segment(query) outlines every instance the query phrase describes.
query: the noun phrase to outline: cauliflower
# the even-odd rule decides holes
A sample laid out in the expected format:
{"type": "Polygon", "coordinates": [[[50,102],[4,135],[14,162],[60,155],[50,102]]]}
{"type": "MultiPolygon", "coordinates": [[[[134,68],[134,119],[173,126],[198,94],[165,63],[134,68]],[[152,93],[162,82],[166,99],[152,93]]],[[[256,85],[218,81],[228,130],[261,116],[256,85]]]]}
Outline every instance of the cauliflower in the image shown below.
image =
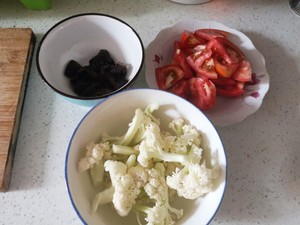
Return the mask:
{"type": "Polygon", "coordinates": [[[96,198],[94,199],[93,206],[93,211],[96,211],[99,205],[107,203],[111,201],[120,216],[127,216],[135,202],[135,200],[140,192],[141,187],[146,183],[147,179],[147,173],[143,167],[139,166],[133,167],[128,170],[126,164],[117,161],[107,160],[104,164],[105,171],[109,172],[110,177],[112,186],[97,194],[96,198]]]}
{"type": "Polygon", "coordinates": [[[214,180],[218,175],[218,167],[208,168],[202,158],[202,137],[200,132],[180,118],[174,119],[169,125],[170,131],[160,131],[160,120],[155,117],[153,113],[159,108],[159,104],[155,103],[147,106],[143,112],[140,108],[135,110],[134,115],[125,134],[119,137],[102,134],[100,142],[96,144],[91,142],[86,148],[86,155],[79,160],[78,169],[81,172],[89,171],[93,182],[97,186],[104,183],[104,190],[100,191],[95,197],[92,204],[92,210],[96,211],[100,205],[105,204],[112,203],[117,212],[121,216],[126,216],[133,210],[136,214],[139,225],[143,225],[140,216],[143,215],[147,225],[172,225],[183,216],[183,210],[175,208],[170,205],[171,200],[178,196],[188,199],[194,199],[203,196],[212,190],[214,180]]]}
{"type": "Polygon", "coordinates": [[[190,157],[190,154],[197,155],[197,160],[198,158],[200,162],[201,154],[201,149],[194,145],[190,146],[189,149],[186,154],[180,154],[178,153],[165,151],[163,148],[163,140],[161,135],[159,126],[155,123],[150,123],[147,128],[148,129],[144,132],[146,133],[145,138],[139,145],[139,154],[137,158],[137,160],[142,166],[147,167],[150,160],[154,159],[166,162],[176,162],[180,163],[184,165],[189,164],[190,160],[194,157],[190,157]]]}
{"type": "Polygon", "coordinates": [[[103,143],[95,144],[92,142],[86,146],[86,150],[87,150],[84,157],[80,159],[78,167],[79,172],[83,172],[91,168],[95,163],[100,162],[100,159],[101,161],[104,154],[104,150],[105,152],[108,148],[109,150],[109,143],[107,142],[103,143]]]}
{"type": "Polygon", "coordinates": [[[144,187],[145,192],[150,199],[155,202],[153,207],[146,205],[136,204],[133,208],[137,215],[139,222],[139,214],[141,213],[145,215],[145,221],[147,221],[149,225],[154,225],[159,224],[170,225],[175,224],[174,218],[178,219],[182,217],[183,213],[183,209],[177,209],[170,206],[169,201],[168,186],[167,186],[164,174],[164,167],[162,163],[157,163],[155,167],[148,170],[148,181],[144,187]]]}
{"type": "Polygon", "coordinates": [[[167,223],[165,222],[168,213],[166,208],[162,205],[157,203],[152,207],[143,205],[135,204],[133,207],[134,212],[137,214],[137,220],[139,224],[139,225],[143,224],[142,223],[139,217],[139,214],[141,214],[145,215],[145,221],[148,223],[145,225],[173,225],[175,221],[171,221],[167,223]]]}
{"type": "Polygon", "coordinates": [[[182,169],[177,169],[171,176],[167,176],[166,178],[168,186],[176,190],[178,195],[187,199],[195,199],[200,197],[212,191],[213,185],[213,179],[217,178],[218,171],[217,173],[217,168],[211,169],[206,168],[202,163],[202,165],[196,164],[191,164],[186,166],[182,169]]]}

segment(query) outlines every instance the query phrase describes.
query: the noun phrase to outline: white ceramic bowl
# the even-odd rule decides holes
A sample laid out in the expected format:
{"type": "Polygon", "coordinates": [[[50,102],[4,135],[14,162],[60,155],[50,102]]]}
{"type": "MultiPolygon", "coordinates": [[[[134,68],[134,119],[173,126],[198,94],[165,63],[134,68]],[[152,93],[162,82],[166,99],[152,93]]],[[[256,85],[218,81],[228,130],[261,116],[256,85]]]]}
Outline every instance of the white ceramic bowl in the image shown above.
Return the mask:
{"type": "Polygon", "coordinates": [[[161,121],[162,129],[166,129],[167,124],[174,118],[182,117],[189,123],[193,125],[204,134],[203,137],[209,147],[212,156],[216,158],[221,169],[219,178],[216,180],[214,190],[205,197],[194,201],[186,200],[181,200],[174,203],[174,207],[183,208],[184,212],[184,217],[175,224],[196,225],[208,224],[213,218],[220,206],[224,193],[226,185],[227,167],[226,155],[220,138],[215,128],[203,113],[187,101],[173,94],[159,90],[153,89],[132,89],[119,93],[108,98],[93,108],[80,122],[73,134],[68,147],[65,164],[65,175],[68,192],[73,206],[83,223],[91,225],[95,224],[102,225],[110,225],[137,224],[135,214],[124,217],[120,217],[110,205],[103,206],[94,214],[91,213],[91,203],[94,197],[97,192],[91,183],[88,173],[79,173],[77,170],[77,165],[86,145],[90,142],[97,140],[102,133],[105,132],[111,135],[122,135],[128,128],[128,124],[131,120],[134,114],[135,108],[145,108],[148,104],[156,102],[160,104],[160,108],[156,115],[161,121]]]}
{"type": "Polygon", "coordinates": [[[250,115],[256,112],[260,107],[266,94],[269,89],[269,76],[265,64],[265,60],[263,56],[255,47],[250,39],[246,35],[239,31],[228,27],[218,22],[212,21],[204,21],[193,19],[186,19],[175,24],[160,31],[153,41],[147,46],[145,62],[146,66],[146,80],[150,88],[158,88],[155,77],[155,68],[168,64],[171,62],[173,51],[173,44],[175,40],[179,40],[183,31],[187,30],[192,32],[198,29],[207,28],[223,30],[232,34],[227,37],[240,48],[246,56],[252,67],[252,71],[257,75],[256,85],[246,85],[246,92],[243,96],[236,98],[223,98],[218,95],[216,106],[212,109],[204,112],[212,121],[215,125],[222,126],[232,125],[242,121],[250,115]]]}
{"type": "Polygon", "coordinates": [[[57,93],[78,104],[90,106],[94,105],[108,96],[114,94],[123,90],[133,83],[141,70],[144,58],[144,49],[142,41],[136,31],[127,23],[115,17],[103,14],[89,13],[76,15],[66,18],[51,27],[43,37],[38,47],[37,54],[37,66],[43,80],[57,93]],[[107,49],[115,61],[123,63],[128,66],[127,76],[128,82],[120,88],[103,96],[93,97],[80,97],[74,93],[71,87],[69,78],[64,75],[64,71],[69,60],[75,60],[82,65],[87,65],[90,59],[96,55],[102,49],[107,49]]]}

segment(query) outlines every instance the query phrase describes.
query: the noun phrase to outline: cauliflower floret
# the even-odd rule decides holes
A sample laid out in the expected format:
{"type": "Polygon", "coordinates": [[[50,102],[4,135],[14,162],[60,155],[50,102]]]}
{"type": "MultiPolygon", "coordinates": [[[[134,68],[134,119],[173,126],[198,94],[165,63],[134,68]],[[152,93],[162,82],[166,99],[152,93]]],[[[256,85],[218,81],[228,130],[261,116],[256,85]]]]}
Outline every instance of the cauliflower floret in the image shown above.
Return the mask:
{"type": "Polygon", "coordinates": [[[148,182],[145,184],[144,189],[148,197],[153,200],[156,204],[152,207],[138,204],[136,204],[133,208],[137,214],[140,212],[147,214],[145,220],[150,224],[156,225],[157,224],[171,225],[175,223],[173,219],[174,217],[177,219],[181,218],[183,214],[183,210],[174,208],[170,206],[169,202],[169,198],[168,187],[165,180],[164,171],[164,165],[158,162],[154,168],[148,170],[148,182]]]}
{"type": "Polygon", "coordinates": [[[78,166],[78,168],[79,172],[83,172],[89,169],[95,165],[93,164],[99,163],[102,159],[104,155],[104,152],[108,151],[110,148],[109,143],[107,142],[95,144],[93,141],[86,146],[86,150],[87,150],[84,157],[80,159],[78,166]]]}
{"type": "Polygon", "coordinates": [[[164,146],[165,150],[176,153],[180,153],[184,154],[188,152],[189,148],[193,145],[200,146],[201,142],[201,135],[199,131],[191,125],[189,125],[185,124],[184,120],[180,118],[176,119],[174,119],[169,125],[169,126],[175,133],[175,137],[170,134],[165,134],[164,137],[164,146]]]}
{"type": "Polygon", "coordinates": [[[133,210],[136,212],[139,225],[142,225],[142,223],[139,218],[139,214],[141,213],[145,215],[145,221],[148,223],[145,225],[174,225],[175,223],[173,220],[166,222],[166,218],[168,214],[168,212],[166,208],[164,206],[157,203],[152,207],[137,204],[133,206],[133,210]]]}
{"type": "Polygon", "coordinates": [[[112,186],[97,194],[97,195],[93,203],[93,210],[96,211],[99,205],[108,203],[111,200],[116,210],[120,216],[127,216],[135,203],[136,199],[140,192],[142,186],[144,186],[148,179],[148,175],[144,168],[140,166],[132,167],[128,170],[126,164],[117,161],[107,160],[104,164],[105,171],[109,172],[111,182],[112,186]]]}
{"type": "Polygon", "coordinates": [[[166,181],[169,187],[177,190],[178,195],[187,199],[195,199],[204,195],[211,191],[213,187],[213,179],[217,178],[218,172],[217,168],[210,169],[206,168],[204,164],[201,165],[197,164],[191,164],[186,166],[182,169],[177,169],[171,176],[167,176],[166,181]]]}

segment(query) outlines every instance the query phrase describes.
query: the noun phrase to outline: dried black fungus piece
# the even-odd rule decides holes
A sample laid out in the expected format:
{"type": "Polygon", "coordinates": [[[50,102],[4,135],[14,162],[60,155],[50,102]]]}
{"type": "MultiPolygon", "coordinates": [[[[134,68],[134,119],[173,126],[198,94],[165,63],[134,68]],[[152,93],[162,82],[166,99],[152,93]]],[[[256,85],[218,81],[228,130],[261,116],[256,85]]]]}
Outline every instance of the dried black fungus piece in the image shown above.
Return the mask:
{"type": "Polygon", "coordinates": [[[90,65],[94,65],[97,71],[100,71],[102,66],[107,65],[115,65],[115,63],[109,52],[107,50],[101,49],[98,54],[95,56],[89,61],[90,65]]]}
{"type": "Polygon", "coordinates": [[[76,74],[79,70],[81,67],[81,65],[77,62],[75,60],[71,60],[67,65],[64,73],[65,75],[66,76],[70,78],[76,75],[76,74]]]}
{"type": "Polygon", "coordinates": [[[89,61],[89,65],[82,66],[74,60],[70,60],[65,69],[64,73],[70,80],[71,85],[75,93],[80,96],[87,97],[92,97],[104,95],[116,90],[125,85],[128,81],[126,77],[127,73],[127,67],[120,63],[115,63],[109,52],[105,49],[101,49],[96,56],[95,56],[89,61]]]}

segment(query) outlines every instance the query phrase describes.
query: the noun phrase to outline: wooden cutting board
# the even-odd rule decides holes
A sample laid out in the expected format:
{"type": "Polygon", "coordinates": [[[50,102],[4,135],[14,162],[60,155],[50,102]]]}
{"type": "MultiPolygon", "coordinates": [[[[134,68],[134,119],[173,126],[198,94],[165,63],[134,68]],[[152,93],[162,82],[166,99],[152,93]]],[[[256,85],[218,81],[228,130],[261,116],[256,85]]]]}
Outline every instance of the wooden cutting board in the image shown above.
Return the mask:
{"type": "Polygon", "coordinates": [[[35,36],[33,32],[30,28],[1,28],[0,31],[0,192],[8,191],[11,174],[13,161],[18,133],[22,110],[25,94],[30,66],[34,49],[35,40],[35,36]]]}

